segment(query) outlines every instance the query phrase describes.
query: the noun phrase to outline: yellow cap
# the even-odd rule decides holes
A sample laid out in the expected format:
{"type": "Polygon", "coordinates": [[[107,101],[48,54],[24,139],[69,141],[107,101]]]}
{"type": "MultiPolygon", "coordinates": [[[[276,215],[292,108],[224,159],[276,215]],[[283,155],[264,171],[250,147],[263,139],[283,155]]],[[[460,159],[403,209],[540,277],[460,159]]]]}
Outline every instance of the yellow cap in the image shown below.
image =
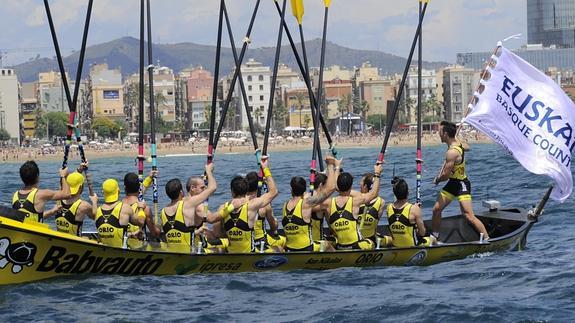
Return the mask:
{"type": "Polygon", "coordinates": [[[77,194],[80,188],[83,184],[84,182],[84,176],[81,174],[77,172],[73,172],[68,175],[66,179],[67,182],[70,187],[70,193],[73,195],[77,194]]]}
{"type": "Polygon", "coordinates": [[[116,202],[119,198],[119,185],[116,179],[108,179],[107,180],[103,182],[102,186],[104,198],[105,203],[111,203],[116,202]]]}

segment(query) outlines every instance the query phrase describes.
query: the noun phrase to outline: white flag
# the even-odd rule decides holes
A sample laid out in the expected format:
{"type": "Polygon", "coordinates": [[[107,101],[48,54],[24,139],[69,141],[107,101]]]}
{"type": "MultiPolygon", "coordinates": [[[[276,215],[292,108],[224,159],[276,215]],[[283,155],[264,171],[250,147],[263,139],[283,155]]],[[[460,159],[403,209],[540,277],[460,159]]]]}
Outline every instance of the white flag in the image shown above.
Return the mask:
{"type": "Polygon", "coordinates": [[[525,61],[505,48],[501,48],[501,55],[496,60],[496,67],[488,69],[492,77],[487,81],[482,81],[485,87],[484,91],[478,95],[479,100],[464,121],[487,135],[502,146],[530,172],[551,177],[556,183],[551,195],[552,199],[563,202],[572,194],[573,184],[572,174],[570,169],[572,154],[575,149],[574,126],[575,128],[575,105],[558,85],[547,76],[525,61]]]}

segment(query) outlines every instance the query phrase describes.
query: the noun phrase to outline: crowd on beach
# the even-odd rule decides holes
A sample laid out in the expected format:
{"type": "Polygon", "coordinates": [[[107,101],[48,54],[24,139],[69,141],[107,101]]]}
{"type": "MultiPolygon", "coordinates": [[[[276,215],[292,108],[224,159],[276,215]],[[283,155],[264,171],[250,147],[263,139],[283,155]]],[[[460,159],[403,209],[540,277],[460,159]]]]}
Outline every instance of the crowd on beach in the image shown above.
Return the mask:
{"type": "MultiPolygon", "coordinates": [[[[0,147],[0,162],[15,162],[29,160],[55,160],[63,157],[63,146],[59,145],[44,144],[24,147],[0,147]]],[[[97,157],[109,157],[130,155],[135,153],[137,149],[137,143],[130,143],[115,141],[108,141],[104,143],[84,143],[85,149],[88,153],[97,151],[97,157]]],[[[206,154],[208,143],[206,139],[193,138],[188,140],[158,143],[157,147],[160,154],[181,153],[206,154]]],[[[333,136],[334,143],[339,147],[345,148],[362,147],[380,147],[384,137],[379,134],[359,134],[351,136],[337,135],[333,136]]],[[[311,149],[313,138],[308,136],[279,136],[270,138],[269,147],[270,151],[282,151],[311,149]]],[[[228,140],[223,136],[217,148],[222,152],[250,152],[253,146],[250,138],[243,137],[238,140],[228,140]]],[[[392,146],[412,146],[416,144],[417,137],[415,133],[404,132],[391,134],[388,144],[392,146]]],[[[422,138],[422,145],[440,145],[437,132],[424,132],[422,138]]],[[[491,142],[486,136],[476,132],[464,134],[463,138],[470,142],[491,142]]],[[[79,157],[79,153],[74,144],[70,152],[73,158],[79,157]]],[[[320,142],[325,143],[323,136],[320,142]]],[[[146,151],[149,151],[146,143],[146,151]]]]}

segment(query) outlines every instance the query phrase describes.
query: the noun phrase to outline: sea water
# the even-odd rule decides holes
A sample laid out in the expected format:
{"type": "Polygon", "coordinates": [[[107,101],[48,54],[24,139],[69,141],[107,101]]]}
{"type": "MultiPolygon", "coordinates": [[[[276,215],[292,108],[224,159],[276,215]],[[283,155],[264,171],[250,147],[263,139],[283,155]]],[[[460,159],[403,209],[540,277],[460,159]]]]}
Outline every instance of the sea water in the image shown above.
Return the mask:
{"type": "MultiPolygon", "coordinates": [[[[528,236],[527,248],[519,252],[489,253],[427,267],[347,268],[325,271],[303,271],[177,276],[144,276],[140,277],[96,276],[62,278],[27,284],[0,287],[0,321],[197,321],[250,322],[309,321],[318,322],[380,321],[403,322],[419,321],[478,322],[541,321],[575,321],[575,204],[572,196],[563,205],[550,200],[539,223],[535,224],[528,236]]],[[[548,178],[531,174],[495,145],[475,145],[466,154],[475,210],[482,211],[481,200],[498,199],[504,207],[530,207],[539,200],[551,182],[548,178]]],[[[272,172],[281,192],[274,202],[275,217],[281,217],[281,205],[289,196],[289,178],[295,174],[308,178],[311,152],[272,153],[270,160],[272,172]]],[[[215,168],[218,190],[209,200],[210,209],[214,210],[229,197],[229,181],[235,175],[255,170],[255,157],[250,154],[227,155],[218,153],[215,157],[215,168]]],[[[415,148],[391,148],[387,151],[380,193],[389,202],[393,197],[390,184],[392,172],[407,179],[411,188],[410,197],[414,199],[415,175],[415,148]]],[[[201,156],[175,156],[158,159],[160,204],[169,202],[162,186],[172,178],[178,177],[184,182],[189,175],[202,175],[205,158],[201,156]]],[[[422,193],[424,218],[430,218],[432,205],[441,187],[430,183],[441,167],[445,146],[424,148],[422,193]]],[[[133,155],[122,158],[92,160],[90,170],[94,176],[96,191],[101,198],[101,183],[110,176],[121,181],[127,171],[136,171],[133,155]]],[[[361,174],[372,170],[379,150],[374,148],[341,150],[339,154],[344,160],[343,169],[354,174],[356,189],[361,174]]],[[[13,193],[20,185],[18,172],[19,164],[3,164],[2,168],[3,182],[0,186],[0,200],[9,204],[13,193]]],[[[42,187],[57,188],[59,162],[40,162],[42,187]]],[[[456,202],[443,213],[454,214],[459,211],[456,202]]],[[[93,223],[87,219],[84,230],[94,230],[93,223]]],[[[71,168],[77,166],[77,161],[71,161],[71,168]]]]}

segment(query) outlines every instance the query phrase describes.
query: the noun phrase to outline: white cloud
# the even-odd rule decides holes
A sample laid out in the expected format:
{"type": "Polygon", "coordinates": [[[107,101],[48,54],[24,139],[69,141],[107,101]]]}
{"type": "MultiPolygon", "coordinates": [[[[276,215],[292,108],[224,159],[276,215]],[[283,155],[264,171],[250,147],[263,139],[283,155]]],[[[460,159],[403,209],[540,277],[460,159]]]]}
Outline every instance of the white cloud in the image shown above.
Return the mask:
{"type": "Polygon", "coordinates": [[[25,22],[27,26],[31,26],[32,27],[44,25],[46,21],[45,14],[45,12],[43,8],[39,6],[36,6],[29,15],[25,18],[25,22]]]}

